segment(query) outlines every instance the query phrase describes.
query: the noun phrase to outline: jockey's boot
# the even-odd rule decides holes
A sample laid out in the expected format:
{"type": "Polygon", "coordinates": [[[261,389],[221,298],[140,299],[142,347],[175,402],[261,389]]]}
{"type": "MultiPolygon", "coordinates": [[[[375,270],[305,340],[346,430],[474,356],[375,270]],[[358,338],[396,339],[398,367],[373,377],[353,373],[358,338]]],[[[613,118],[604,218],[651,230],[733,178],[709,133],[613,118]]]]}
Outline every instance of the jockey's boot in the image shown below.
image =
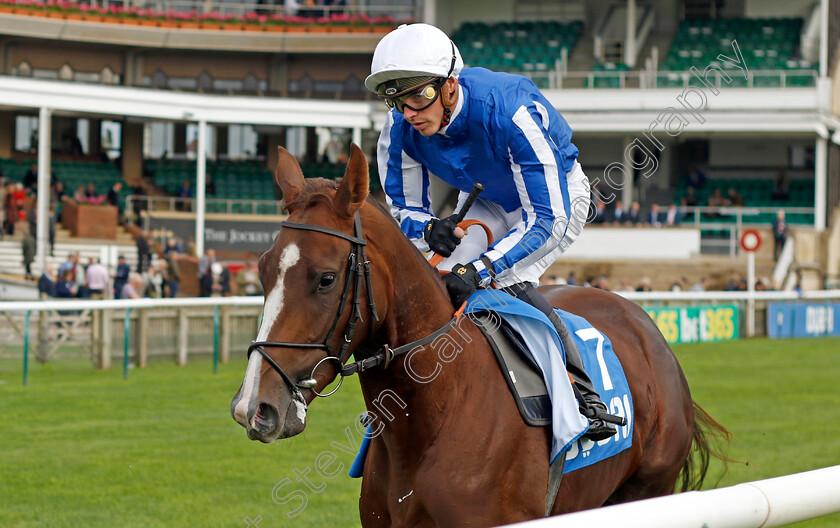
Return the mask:
{"type": "Polygon", "coordinates": [[[589,430],[582,436],[593,441],[598,441],[611,437],[617,432],[616,428],[598,415],[609,415],[607,407],[601,400],[583,366],[583,362],[579,351],[565,324],[546,299],[536,289],[531,283],[518,283],[503,289],[508,293],[523,301],[527,302],[541,311],[548,317],[557,331],[565,351],[567,370],[574,381],[574,385],[579,393],[579,405],[581,413],[589,420],[589,430]]]}

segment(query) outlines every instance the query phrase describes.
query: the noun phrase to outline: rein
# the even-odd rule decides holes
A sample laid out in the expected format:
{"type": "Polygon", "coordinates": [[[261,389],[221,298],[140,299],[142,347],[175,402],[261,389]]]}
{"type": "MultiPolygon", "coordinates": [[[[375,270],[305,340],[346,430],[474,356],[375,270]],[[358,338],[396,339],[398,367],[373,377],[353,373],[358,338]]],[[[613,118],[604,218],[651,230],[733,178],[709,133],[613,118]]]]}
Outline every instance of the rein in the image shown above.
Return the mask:
{"type": "Polygon", "coordinates": [[[348,258],[345,283],[335,318],[322,343],[296,343],[265,341],[253,341],[247,351],[248,359],[253,351],[257,351],[281,377],[289,387],[294,399],[306,404],[300,389],[308,389],[319,397],[326,397],[335,393],[340,387],[344,377],[362,372],[380,365],[387,366],[394,358],[415,348],[429,343],[452,328],[457,321],[458,317],[453,317],[446,325],[425,337],[392,349],[386,344],[383,349],[367,358],[345,365],[348,350],[354,335],[356,324],[363,320],[360,307],[361,299],[361,281],[365,282],[371,321],[368,330],[367,341],[373,337],[374,329],[373,321],[379,321],[373,296],[369,262],[365,252],[366,241],[363,232],[358,210],[354,219],[355,236],[351,236],[343,232],[321,226],[283,221],[280,225],[285,228],[313,231],[338,237],[351,242],[352,246],[348,258]],[[312,369],[308,378],[293,382],[285,372],[268,354],[263,347],[319,349],[325,351],[327,355],[316,363],[312,369]],[[338,385],[328,393],[320,393],[315,390],[316,381],[313,376],[317,368],[325,361],[334,361],[340,377],[338,385]],[[330,346],[330,342],[343,313],[352,284],[353,293],[352,313],[344,329],[343,340],[339,352],[335,353],[330,346]]]}

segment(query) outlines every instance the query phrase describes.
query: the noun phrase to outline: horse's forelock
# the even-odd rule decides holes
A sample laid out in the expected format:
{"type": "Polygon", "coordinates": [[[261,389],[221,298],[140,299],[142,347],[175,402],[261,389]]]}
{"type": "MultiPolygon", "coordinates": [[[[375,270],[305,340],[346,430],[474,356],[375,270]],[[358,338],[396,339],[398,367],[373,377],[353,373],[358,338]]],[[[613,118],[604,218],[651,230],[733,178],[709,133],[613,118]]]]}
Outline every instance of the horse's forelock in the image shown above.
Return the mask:
{"type": "Polygon", "coordinates": [[[333,196],[335,191],[338,187],[340,180],[329,180],[322,178],[305,179],[305,185],[295,200],[287,205],[287,209],[296,209],[305,210],[319,203],[327,205],[329,209],[337,215],[339,214],[333,204],[333,196]]]}

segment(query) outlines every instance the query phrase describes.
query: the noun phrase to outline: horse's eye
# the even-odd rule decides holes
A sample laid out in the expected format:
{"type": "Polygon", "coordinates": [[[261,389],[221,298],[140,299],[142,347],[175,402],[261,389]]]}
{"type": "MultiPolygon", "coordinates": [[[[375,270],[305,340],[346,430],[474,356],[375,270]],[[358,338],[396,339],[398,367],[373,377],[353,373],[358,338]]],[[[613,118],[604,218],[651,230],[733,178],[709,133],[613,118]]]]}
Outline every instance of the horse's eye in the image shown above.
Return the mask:
{"type": "Polygon", "coordinates": [[[322,276],[319,282],[318,289],[323,291],[329,289],[335,283],[336,275],[331,273],[327,273],[322,276]]]}

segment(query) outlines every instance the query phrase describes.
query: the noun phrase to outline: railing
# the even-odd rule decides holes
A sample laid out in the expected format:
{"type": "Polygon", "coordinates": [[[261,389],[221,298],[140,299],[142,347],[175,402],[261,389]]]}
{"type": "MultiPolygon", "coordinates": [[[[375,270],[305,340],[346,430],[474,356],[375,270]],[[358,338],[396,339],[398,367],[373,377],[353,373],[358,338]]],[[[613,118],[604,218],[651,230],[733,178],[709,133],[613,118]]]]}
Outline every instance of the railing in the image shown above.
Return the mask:
{"type": "Polygon", "coordinates": [[[535,521],[512,525],[519,528],[569,528],[585,526],[620,526],[624,528],[675,528],[705,526],[723,528],[768,528],[785,526],[798,522],[840,512],[840,465],[796,474],[741,484],[720,489],[685,493],[596,509],[535,521]]]}
{"type": "Polygon", "coordinates": [[[124,8],[149,9],[159,13],[174,12],[188,13],[192,12],[198,15],[205,15],[213,13],[223,16],[242,16],[254,12],[268,15],[295,16],[319,18],[340,14],[376,16],[390,16],[398,20],[420,20],[420,3],[414,0],[404,0],[400,6],[397,2],[384,4],[351,2],[347,5],[338,6],[326,5],[322,6],[290,8],[281,3],[277,4],[266,4],[255,2],[238,2],[191,0],[90,0],[90,6],[105,8],[112,6],[124,8]]]}
{"type": "MultiPolygon", "coordinates": [[[[547,78],[551,89],[574,88],[599,89],[622,89],[629,88],[642,89],[685,88],[691,83],[698,84],[695,76],[689,71],[651,71],[643,70],[621,71],[617,70],[601,72],[534,72],[524,71],[519,73],[535,80],[547,78]]],[[[750,70],[750,79],[744,79],[741,70],[726,70],[731,80],[728,84],[717,69],[714,76],[709,78],[719,90],[733,87],[746,88],[798,88],[815,86],[818,72],[812,69],[800,70],[750,70]]]]}
{"type": "MultiPolygon", "coordinates": [[[[275,200],[228,199],[206,198],[205,213],[268,215],[279,215],[286,214],[284,202],[275,200]]],[[[126,210],[134,213],[136,204],[137,210],[148,211],[171,211],[194,212],[196,199],[164,196],[151,196],[129,195],[126,199],[126,210]]]]}

